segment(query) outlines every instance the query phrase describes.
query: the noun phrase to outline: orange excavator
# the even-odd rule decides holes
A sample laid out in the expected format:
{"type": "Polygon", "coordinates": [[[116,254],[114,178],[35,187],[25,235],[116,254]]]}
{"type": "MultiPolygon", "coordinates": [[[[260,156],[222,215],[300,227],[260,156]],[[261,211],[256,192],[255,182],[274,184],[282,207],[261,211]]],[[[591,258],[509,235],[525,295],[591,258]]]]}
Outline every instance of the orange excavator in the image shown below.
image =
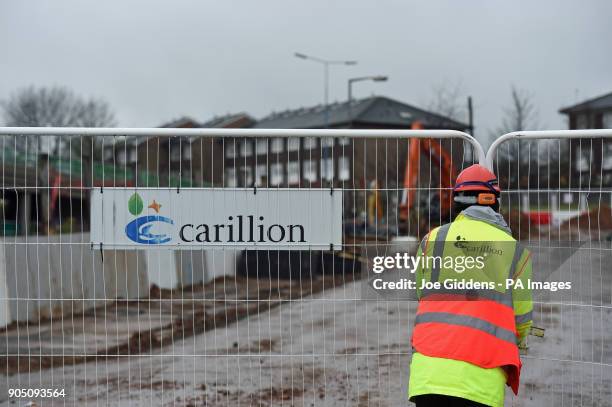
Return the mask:
{"type": "MultiPolygon", "coordinates": [[[[451,155],[443,148],[439,140],[411,138],[409,142],[408,155],[405,169],[404,182],[404,191],[399,208],[400,219],[405,225],[416,205],[421,212],[420,219],[435,222],[439,220],[443,222],[449,220],[452,203],[452,186],[457,176],[457,172],[453,164],[451,155]],[[424,201],[421,199],[417,205],[416,200],[416,192],[419,187],[419,176],[422,153],[432,161],[432,168],[436,168],[439,173],[439,186],[430,185],[425,187],[437,188],[437,193],[419,195],[428,199],[424,201]]],[[[412,124],[411,129],[416,130],[423,129],[423,125],[417,121],[412,124]]]]}

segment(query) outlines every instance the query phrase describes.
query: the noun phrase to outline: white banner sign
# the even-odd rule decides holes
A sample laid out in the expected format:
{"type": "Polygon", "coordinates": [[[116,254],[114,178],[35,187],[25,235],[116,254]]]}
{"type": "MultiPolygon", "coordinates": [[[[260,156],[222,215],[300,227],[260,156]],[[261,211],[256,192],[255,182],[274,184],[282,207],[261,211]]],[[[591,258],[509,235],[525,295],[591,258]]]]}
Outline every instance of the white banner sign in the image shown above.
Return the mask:
{"type": "Polygon", "coordinates": [[[299,190],[279,189],[243,189],[183,189],[178,192],[174,189],[97,188],[92,192],[91,207],[91,235],[93,244],[116,248],[158,248],[185,249],[221,247],[249,249],[292,249],[296,250],[341,248],[342,238],[342,191],[303,189],[299,190]]]}

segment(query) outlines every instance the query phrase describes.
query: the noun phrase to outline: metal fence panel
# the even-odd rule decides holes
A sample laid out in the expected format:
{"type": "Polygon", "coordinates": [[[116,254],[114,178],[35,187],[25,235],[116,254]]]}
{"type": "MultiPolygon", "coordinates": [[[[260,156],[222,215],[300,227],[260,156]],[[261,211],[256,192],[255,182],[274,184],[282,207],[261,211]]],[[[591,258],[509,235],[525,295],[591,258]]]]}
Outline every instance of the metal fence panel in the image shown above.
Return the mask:
{"type": "MultiPolygon", "coordinates": [[[[455,174],[470,163],[485,161],[484,151],[470,135],[453,130],[337,130],[2,128],[0,132],[0,185],[2,192],[2,261],[0,274],[9,290],[1,296],[2,309],[8,310],[9,325],[0,329],[0,373],[8,387],[65,389],[65,404],[156,405],[369,404],[378,400],[405,401],[410,332],[415,304],[405,300],[364,299],[361,282],[371,256],[415,249],[420,236],[450,217],[449,193],[455,174]],[[283,251],[276,247],[248,251],[233,247],[195,247],[179,251],[158,250],[134,251],[91,245],[90,195],[111,188],[141,191],[154,188],[182,191],[226,190],[330,191],[342,194],[342,246],[283,251]]],[[[41,395],[29,397],[44,405],[41,395]]]]}
{"type": "Polygon", "coordinates": [[[6,327],[0,331],[1,371],[9,388],[66,388],[66,403],[125,405],[318,405],[405,404],[415,301],[397,298],[363,296],[363,279],[373,257],[414,250],[423,234],[452,217],[448,193],[458,171],[475,162],[485,163],[497,172],[503,192],[501,209],[513,232],[534,253],[534,280],[572,282],[572,291],[536,295],[533,323],[545,330],[544,337],[530,337],[519,398],[506,395],[510,405],[611,405],[610,331],[612,296],[609,268],[612,245],[612,130],[521,132],[500,137],[485,155],[478,142],[462,132],[449,131],[195,129],[0,129],[2,219],[0,297],[6,327]],[[226,247],[172,251],[150,250],[139,252],[91,247],[89,191],[103,188],[196,190],[251,189],[342,191],[342,250],[243,250],[226,247]]]}
{"type": "Polygon", "coordinates": [[[535,295],[534,325],[545,328],[544,338],[532,338],[529,351],[524,356],[523,395],[506,401],[520,405],[525,398],[535,405],[612,405],[611,387],[612,359],[607,345],[612,339],[612,333],[609,328],[612,318],[612,283],[610,271],[612,228],[612,130],[577,130],[573,131],[531,131],[506,134],[497,139],[489,149],[486,162],[498,175],[503,193],[502,209],[516,236],[521,239],[540,260],[534,266],[534,279],[540,281],[569,281],[572,285],[571,291],[535,295]]]}

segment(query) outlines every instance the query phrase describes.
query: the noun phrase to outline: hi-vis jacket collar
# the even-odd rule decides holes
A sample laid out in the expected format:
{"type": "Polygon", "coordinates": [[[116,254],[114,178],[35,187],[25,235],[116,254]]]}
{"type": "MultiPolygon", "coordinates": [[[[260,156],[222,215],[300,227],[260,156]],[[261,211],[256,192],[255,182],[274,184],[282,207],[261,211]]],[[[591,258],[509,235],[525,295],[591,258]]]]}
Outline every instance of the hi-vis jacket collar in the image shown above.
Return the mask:
{"type": "Polygon", "coordinates": [[[474,205],[476,206],[471,206],[462,211],[459,216],[465,216],[477,220],[484,221],[505,231],[509,234],[511,234],[511,231],[508,225],[502,215],[496,212],[492,208],[485,206],[478,206],[474,205]]]}

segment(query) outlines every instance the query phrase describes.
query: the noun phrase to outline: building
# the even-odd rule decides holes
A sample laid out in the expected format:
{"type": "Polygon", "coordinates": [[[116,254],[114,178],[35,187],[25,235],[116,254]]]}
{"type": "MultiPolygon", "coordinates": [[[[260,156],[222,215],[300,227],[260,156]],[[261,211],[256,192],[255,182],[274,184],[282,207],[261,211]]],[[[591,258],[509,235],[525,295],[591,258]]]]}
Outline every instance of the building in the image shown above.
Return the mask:
{"type": "MultiPolygon", "coordinates": [[[[572,178],[581,186],[612,186],[612,139],[573,139],[570,144],[570,155],[572,178]]],[[[593,129],[612,128],[612,92],[607,94],[581,102],[575,105],[559,109],[560,113],[567,115],[568,119],[569,129],[593,129]]]]}
{"type": "MultiPolygon", "coordinates": [[[[206,137],[184,137],[152,136],[148,137],[129,137],[106,147],[104,157],[106,163],[114,161],[117,165],[128,168],[138,173],[137,185],[142,186],[181,186],[186,187],[219,185],[223,179],[223,139],[206,137]]],[[[204,123],[199,122],[189,117],[185,117],[163,124],[160,128],[231,128],[250,127],[255,121],[245,113],[239,113],[216,117],[204,123]]]]}
{"type": "MultiPolygon", "coordinates": [[[[225,187],[275,187],[306,188],[331,187],[344,189],[344,218],[363,219],[368,216],[367,202],[374,190],[380,191],[380,201],[385,222],[390,228],[392,222],[397,223],[399,203],[403,201],[405,191],[403,185],[410,139],[372,138],[357,137],[347,138],[290,138],[259,137],[251,139],[226,140],[224,151],[225,187]]],[[[263,129],[320,129],[325,127],[339,129],[410,129],[417,121],[426,129],[447,129],[465,131],[469,125],[386,97],[370,97],[364,99],[330,105],[328,111],[322,105],[274,113],[258,121],[253,127],[263,129]]],[[[415,197],[418,207],[423,208],[436,205],[441,175],[437,163],[425,154],[421,154],[418,190],[415,197]]],[[[455,168],[460,169],[470,149],[464,151],[465,141],[458,139],[449,139],[441,142],[444,149],[449,152],[455,168]]]]}
{"type": "MultiPolygon", "coordinates": [[[[54,233],[60,230],[71,232],[87,231],[89,214],[85,192],[88,186],[123,187],[190,187],[213,186],[238,187],[341,187],[347,191],[345,202],[352,211],[360,211],[365,198],[351,192],[362,192],[374,185],[381,189],[400,191],[403,182],[408,146],[408,139],[330,138],[286,138],[263,137],[252,138],[190,137],[127,137],[119,135],[97,138],[92,165],[84,165],[79,154],[73,153],[66,158],[22,152],[12,148],[16,141],[8,138],[1,165],[3,192],[0,201],[5,214],[3,225],[4,234],[54,233]]],[[[386,97],[371,97],[351,102],[330,104],[328,111],[322,105],[274,113],[257,121],[244,112],[215,117],[204,124],[186,116],[160,126],[167,128],[210,128],[311,129],[324,128],[327,121],[329,128],[372,129],[409,129],[417,120],[427,129],[466,130],[468,125],[386,97]]],[[[442,146],[450,151],[456,166],[460,167],[464,158],[464,143],[460,140],[445,140],[442,146]]],[[[424,156],[420,165],[423,184],[438,185],[435,165],[424,156]]]]}
{"type": "MultiPolygon", "coordinates": [[[[184,174],[183,169],[192,169],[191,140],[185,138],[148,136],[150,137],[127,137],[105,143],[103,155],[104,162],[128,169],[136,174],[130,186],[192,186],[192,180],[189,173],[184,174]]],[[[198,128],[201,124],[190,118],[184,117],[159,126],[167,128],[198,128]]]]}
{"type": "MultiPolygon", "coordinates": [[[[260,138],[248,140],[236,140],[225,145],[225,186],[297,187],[341,186],[345,188],[363,188],[375,180],[381,188],[394,187],[402,183],[408,148],[408,140],[376,139],[337,139],[321,138],[303,139],[260,138]]],[[[468,125],[434,113],[385,97],[370,97],[365,99],[329,105],[328,113],[323,105],[274,113],[258,121],[253,127],[264,129],[284,128],[289,129],[319,129],[324,127],[327,119],[327,128],[372,129],[409,129],[417,120],[426,129],[448,129],[465,131],[468,125]]],[[[451,151],[457,166],[463,161],[463,142],[456,140],[444,141],[444,146],[451,151]]],[[[430,163],[424,159],[422,165],[427,167],[430,163]]]]}
{"type": "MultiPolygon", "coordinates": [[[[316,187],[333,185],[346,187],[364,185],[375,180],[380,183],[398,185],[399,175],[404,173],[408,140],[342,139],[256,138],[220,138],[198,137],[189,138],[156,136],[125,139],[108,146],[104,154],[105,162],[114,161],[120,166],[139,171],[138,185],[159,186],[176,186],[180,178],[183,186],[270,187],[316,187]]],[[[468,125],[434,113],[385,97],[372,97],[356,101],[330,104],[327,114],[328,128],[375,129],[409,129],[417,120],[427,129],[441,129],[466,130],[468,125]]],[[[325,127],[326,109],[321,104],[313,107],[273,113],[257,121],[245,113],[230,114],[216,117],[203,123],[184,117],[160,126],[166,128],[257,128],[316,129],[325,127]]],[[[459,164],[463,159],[463,143],[457,140],[443,142],[459,164]]]]}
{"type": "MultiPolygon", "coordinates": [[[[208,185],[219,186],[225,184],[225,170],[224,151],[236,145],[236,139],[201,137],[192,141],[192,150],[194,157],[195,168],[198,168],[196,176],[200,181],[199,185],[208,185]]],[[[240,113],[217,116],[202,124],[202,128],[250,128],[256,123],[255,119],[243,112],[240,113]]]]}

